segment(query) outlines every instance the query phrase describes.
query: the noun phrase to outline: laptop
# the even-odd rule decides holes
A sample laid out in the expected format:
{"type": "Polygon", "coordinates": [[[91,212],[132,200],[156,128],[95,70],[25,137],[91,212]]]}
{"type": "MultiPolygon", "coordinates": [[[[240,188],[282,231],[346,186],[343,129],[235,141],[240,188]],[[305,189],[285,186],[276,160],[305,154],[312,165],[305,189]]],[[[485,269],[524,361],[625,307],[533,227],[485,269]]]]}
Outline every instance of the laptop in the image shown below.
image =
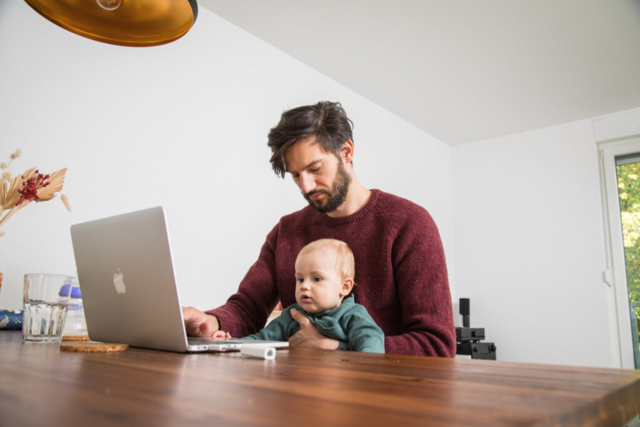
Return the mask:
{"type": "Polygon", "coordinates": [[[93,341],[123,343],[131,346],[178,352],[193,352],[241,350],[242,346],[278,348],[288,347],[288,342],[232,339],[219,339],[207,337],[187,337],[174,272],[164,209],[160,206],[139,211],[78,224],[71,225],[71,236],[89,336],[93,341]]]}

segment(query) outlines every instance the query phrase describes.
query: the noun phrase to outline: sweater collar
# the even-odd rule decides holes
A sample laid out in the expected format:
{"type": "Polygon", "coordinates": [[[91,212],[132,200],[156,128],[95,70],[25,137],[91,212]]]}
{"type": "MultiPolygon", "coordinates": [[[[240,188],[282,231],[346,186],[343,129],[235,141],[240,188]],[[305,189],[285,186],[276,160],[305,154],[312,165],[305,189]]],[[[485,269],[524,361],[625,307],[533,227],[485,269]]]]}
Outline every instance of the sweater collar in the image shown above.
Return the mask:
{"type": "Polygon", "coordinates": [[[352,292],[351,294],[343,298],[341,305],[333,309],[327,310],[323,312],[319,313],[309,313],[302,309],[305,313],[316,318],[320,318],[328,316],[331,317],[335,317],[339,313],[351,309],[355,303],[355,298],[352,292]]]}
{"type": "Polygon", "coordinates": [[[361,209],[350,215],[342,217],[331,217],[326,214],[318,212],[309,206],[307,208],[312,210],[314,217],[323,222],[331,225],[348,224],[357,221],[365,216],[370,212],[375,209],[381,192],[377,189],[371,189],[371,195],[367,203],[361,209]]]}

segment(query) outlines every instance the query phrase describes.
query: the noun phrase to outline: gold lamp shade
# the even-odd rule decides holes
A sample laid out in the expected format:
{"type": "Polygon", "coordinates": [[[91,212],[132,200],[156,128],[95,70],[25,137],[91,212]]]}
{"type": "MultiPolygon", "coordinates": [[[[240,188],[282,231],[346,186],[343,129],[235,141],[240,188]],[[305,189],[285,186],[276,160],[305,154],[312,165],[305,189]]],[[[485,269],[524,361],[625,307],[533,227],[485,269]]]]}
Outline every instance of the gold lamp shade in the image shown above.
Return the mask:
{"type": "Polygon", "coordinates": [[[78,35],[94,40],[115,45],[141,47],[162,45],[176,40],[186,34],[196,21],[198,10],[196,0],[24,0],[27,4],[47,19],[59,26],[78,35]]]}

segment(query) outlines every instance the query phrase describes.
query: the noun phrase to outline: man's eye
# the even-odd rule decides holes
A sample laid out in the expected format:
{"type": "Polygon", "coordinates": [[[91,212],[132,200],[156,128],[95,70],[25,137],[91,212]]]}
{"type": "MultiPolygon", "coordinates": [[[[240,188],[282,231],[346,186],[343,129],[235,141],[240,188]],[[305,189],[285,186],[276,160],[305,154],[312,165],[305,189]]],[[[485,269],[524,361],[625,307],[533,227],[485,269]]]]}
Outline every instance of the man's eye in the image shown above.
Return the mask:
{"type": "Polygon", "coordinates": [[[314,173],[318,172],[318,171],[322,168],[318,167],[314,169],[310,169],[310,171],[314,173]]]}

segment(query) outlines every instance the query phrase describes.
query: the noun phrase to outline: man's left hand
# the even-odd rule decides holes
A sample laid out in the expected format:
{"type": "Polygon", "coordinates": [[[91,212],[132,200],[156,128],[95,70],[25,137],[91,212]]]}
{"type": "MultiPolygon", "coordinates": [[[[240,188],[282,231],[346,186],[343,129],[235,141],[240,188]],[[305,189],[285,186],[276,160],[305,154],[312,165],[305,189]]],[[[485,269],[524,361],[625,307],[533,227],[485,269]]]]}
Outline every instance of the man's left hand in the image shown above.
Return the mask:
{"type": "Polygon", "coordinates": [[[339,341],[327,337],[319,333],[316,328],[304,314],[292,308],[290,313],[294,320],[300,324],[300,330],[288,339],[290,347],[305,348],[311,348],[329,350],[337,350],[339,346],[339,341]]]}

